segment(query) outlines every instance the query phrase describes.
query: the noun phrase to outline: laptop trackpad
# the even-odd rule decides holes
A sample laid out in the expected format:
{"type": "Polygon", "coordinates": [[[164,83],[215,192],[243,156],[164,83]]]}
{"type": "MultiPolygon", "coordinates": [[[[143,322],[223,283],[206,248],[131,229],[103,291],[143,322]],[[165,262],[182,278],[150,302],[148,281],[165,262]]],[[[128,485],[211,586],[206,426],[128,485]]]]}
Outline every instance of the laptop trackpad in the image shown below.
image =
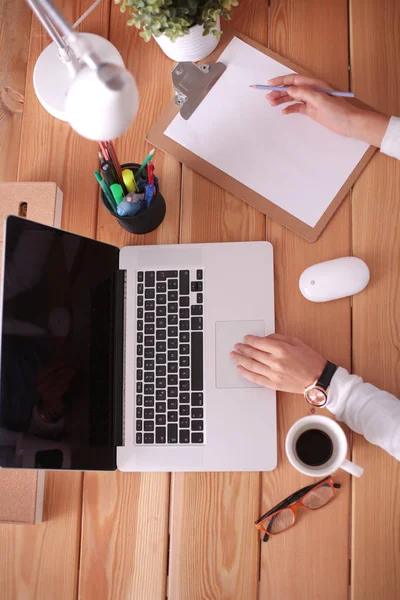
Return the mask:
{"type": "Polygon", "coordinates": [[[234,345],[239,342],[243,342],[244,336],[250,334],[260,336],[265,336],[265,325],[264,321],[229,321],[225,322],[216,322],[216,388],[244,388],[259,387],[258,385],[251,382],[239,375],[236,369],[236,364],[229,355],[232,350],[234,345]]]}

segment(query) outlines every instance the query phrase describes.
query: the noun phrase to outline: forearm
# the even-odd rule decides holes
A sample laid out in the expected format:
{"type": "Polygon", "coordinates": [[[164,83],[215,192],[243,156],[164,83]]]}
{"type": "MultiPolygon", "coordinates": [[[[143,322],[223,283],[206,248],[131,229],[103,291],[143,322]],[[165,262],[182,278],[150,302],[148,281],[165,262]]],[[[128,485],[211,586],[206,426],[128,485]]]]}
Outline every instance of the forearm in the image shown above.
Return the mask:
{"type": "Polygon", "coordinates": [[[376,147],[380,148],[383,139],[389,123],[390,118],[385,115],[371,111],[359,109],[354,112],[351,118],[350,125],[350,136],[365,142],[376,147]]]}
{"type": "Polygon", "coordinates": [[[370,442],[379,446],[400,461],[400,401],[392,395],[364,382],[360,377],[349,374],[345,369],[339,368],[332,379],[331,386],[329,393],[327,407],[336,417],[344,422],[354,431],[361,434],[370,442]]]}

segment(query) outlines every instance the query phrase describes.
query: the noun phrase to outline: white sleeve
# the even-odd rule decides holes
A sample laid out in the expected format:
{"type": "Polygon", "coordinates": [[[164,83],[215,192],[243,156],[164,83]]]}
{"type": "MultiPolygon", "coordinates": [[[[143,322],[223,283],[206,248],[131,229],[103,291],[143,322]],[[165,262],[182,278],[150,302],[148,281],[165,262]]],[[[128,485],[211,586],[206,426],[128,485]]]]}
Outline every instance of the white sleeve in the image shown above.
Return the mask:
{"type": "Polygon", "coordinates": [[[382,141],[381,146],[381,152],[395,158],[400,159],[400,118],[392,116],[390,120],[385,134],[382,141]]]}
{"type": "Polygon", "coordinates": [[[348,425],[352,430],[363,435],[368,441],[381,447],[398,460],[400,460],[400,400],[390,394],[364,382],[361,378],[355,375],[351,375],[344,369],[339,367],[332,379],[328,395],[327,408],[339,419],[348,425]]]}

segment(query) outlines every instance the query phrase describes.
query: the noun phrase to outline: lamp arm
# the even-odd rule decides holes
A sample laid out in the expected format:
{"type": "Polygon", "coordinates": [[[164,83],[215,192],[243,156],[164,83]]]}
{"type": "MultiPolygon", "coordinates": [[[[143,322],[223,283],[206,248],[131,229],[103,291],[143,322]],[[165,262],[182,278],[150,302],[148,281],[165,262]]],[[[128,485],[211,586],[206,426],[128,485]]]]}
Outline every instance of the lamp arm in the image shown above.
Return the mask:
{"type": "Polygon", "coordinates": [[[30,7],[32,11],[36,16],[51,38],[55,42],[59,49],[66,49],[66,44],[62,37],[57,30],[54,25],[49,18],[49,17],[43,9],[41,2],[36,0],[26,0],[26,2],[30,7]]]}
{"type": "MultiPolygon", "coordinates": [[[[69,47],[73,50],[75,57],[83,62],[90,68],[97,71],[101,64],[100,58],[93,50],[90,44],[81,36],[79,36],[73,28],[53,5],[49,0],[25,0],[50,36],[57,45],[60,51],[60,58],[67,63],[69,58],[73,63],[76,63],[68,53],[69,47]]],[[[72,70],[76,69],[76,64],[71,66],[72,70]]]]}

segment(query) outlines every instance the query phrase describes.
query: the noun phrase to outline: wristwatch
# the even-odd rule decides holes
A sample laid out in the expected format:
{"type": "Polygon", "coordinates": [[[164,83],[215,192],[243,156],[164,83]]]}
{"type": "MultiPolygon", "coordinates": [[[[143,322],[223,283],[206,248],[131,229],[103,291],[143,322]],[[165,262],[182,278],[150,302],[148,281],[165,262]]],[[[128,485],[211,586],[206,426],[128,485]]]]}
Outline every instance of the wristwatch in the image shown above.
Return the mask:
{"type": "Polygon", "coordinates": [[[322,407],[327,403],[328,393],[332,377],[335,373],[338,367],[334,363],[327,361],[324,369],[320,377],[312,384],[304,389],[304,396],[308,403],[312,404],[313,406],[322,407]]]}

